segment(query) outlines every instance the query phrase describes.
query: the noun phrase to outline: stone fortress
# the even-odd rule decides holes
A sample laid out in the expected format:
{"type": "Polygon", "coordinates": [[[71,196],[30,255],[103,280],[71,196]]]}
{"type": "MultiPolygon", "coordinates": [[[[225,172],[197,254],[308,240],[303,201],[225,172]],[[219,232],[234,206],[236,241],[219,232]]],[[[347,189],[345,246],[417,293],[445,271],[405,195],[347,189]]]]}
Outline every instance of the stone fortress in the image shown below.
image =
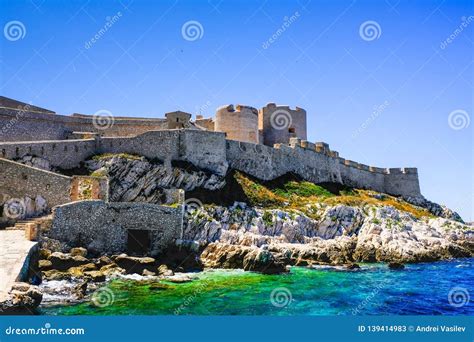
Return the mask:
{"type": "MultiPolygon", "coordinates": [[[[141,156],[158,161],[171,168],[173,162],[183,162],[223,178],[230,170],[237,170],[262,180],[271,180],[289,173],[295,174],[308,181],[316,183],[338,183],[351,187],[367,189],[402,197],[421,197],[417,168],[383,168],[365,165],[342,158],[325,143],[307,141],[306,111],[301,108],[291,108],[270,103],[259,110],[249,106],[229,105],[218,108],[214,118],[205,118],[199,114],[194,121],[191,114],[180,111],[166,113],[164,118],[113,117],[107,110],[94,115],[73,114],[68,116],[0,96],[0,184],[4,221],[11,220],[12,216],[5,215],[7,201],[21,198],[24,212],[18,218],[34,216],[36,211],[47,213],[53,211],[53,231],[59,239],[64,239],[74,246],[76,236],[90,240],[97,250],[120,251],[125,248],[128,230],[150,225],[159,230],[152,239],[150,249],[158,252],[161,245],[179,237],[183,218],[183,206],[173,207],[143,203],[115,204],[109,193],[107,180],[97,177],[75,175],[74,170],[79,169],[85,161],[95,155],[107,153],[124,153],[141,156]],[[107,230],[109,226],[116,226],[117,237],[104,233],[103,241],[97,245],[97,231],[107,230]],[[27,162],[35,158],[47,163],[49,171],[27,162]],[[116,213],[120,210],[124,215],[110,215],[114,222],[104,219],[105,212],[116,213]],[[82,196],[80,189],[89,188],[89,197],[82,196]],[[138,226],[129,218],[141,216],[138,226]],[[57,173],[49,170],[61,170],[66,172],[57,173]],[[85,221],[80,215],[88,217],[85,221]]],[[[169,189],[168,194],[171,202],[182,204],[185,197],[180,189],[169,189]]]]}

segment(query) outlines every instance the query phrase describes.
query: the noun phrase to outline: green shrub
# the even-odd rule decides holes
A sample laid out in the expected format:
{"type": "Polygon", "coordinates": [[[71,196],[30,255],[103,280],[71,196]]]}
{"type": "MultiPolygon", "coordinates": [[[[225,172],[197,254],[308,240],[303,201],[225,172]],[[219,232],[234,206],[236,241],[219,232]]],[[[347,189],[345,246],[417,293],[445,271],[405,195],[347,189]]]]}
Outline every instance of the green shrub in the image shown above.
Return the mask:
{"type": "Polygon", "coordinates": [[[273,223],[273,217],[272,213],[268,211],[264,211],[262,218],[266,226],[271,226],[273,223]]]}
{"type": "Polygon", "coordinates": [[[299,182],[295,181],[291,181],[284,184],[284,188],[278,188],[274,190],[274,193],[280,196],[287,197],[291,197],[292,195],[296,195],[302,197],[318,196],[329,197],[334,196],[334,195],[322,187],[310,182],[304,181],[299,182]]]}

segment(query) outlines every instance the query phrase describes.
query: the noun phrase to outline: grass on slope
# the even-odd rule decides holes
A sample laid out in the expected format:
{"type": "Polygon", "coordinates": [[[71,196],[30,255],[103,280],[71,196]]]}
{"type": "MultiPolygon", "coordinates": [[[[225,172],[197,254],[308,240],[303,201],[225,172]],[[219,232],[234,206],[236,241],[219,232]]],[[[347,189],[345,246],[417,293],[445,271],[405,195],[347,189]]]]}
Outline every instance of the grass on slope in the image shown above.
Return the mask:
{"type": "Polygon", "coordinates": [[[103,153],[105,154],[96,155],[91,158],[94,160],[102,160],[109,159],[115,157],[123,158],[131,160],[140,160],[142,157],[135,155],[124,153],[103,153]]]}
{"type": "Polygon", "coordinates": [[[383,206],[392,206],[399,210],[411,213],[415,217],[420,218],[426,216],[432,216],[427,210],[410,204],[398,198],[384,194],[375,199],[376,192],[366,190],[354,189],[345,189],[335,194],[327,190],[325,187],[304,181],[296,180],[289,180],[276,185],[269,185],[247,176],[237,171],[234,176],[235,180],[239,183],[248,200],[250,205],[266,208],[281,208],[283,207],[300,210],[310,215],[312,209],[308,209],[308,205],[322,203],[320,204],[333,205],[344,204],[344,205],[361,207],[366,205],[383,206]]]}

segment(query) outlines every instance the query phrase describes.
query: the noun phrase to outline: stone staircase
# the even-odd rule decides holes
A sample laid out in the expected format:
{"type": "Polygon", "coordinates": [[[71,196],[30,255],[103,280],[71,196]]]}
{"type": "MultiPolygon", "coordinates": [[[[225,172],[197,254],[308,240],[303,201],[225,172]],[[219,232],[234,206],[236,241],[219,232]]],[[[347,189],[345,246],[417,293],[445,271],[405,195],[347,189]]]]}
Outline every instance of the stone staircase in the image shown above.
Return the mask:
{"type": "Polygon", "coordinates": [[[16,221],[14,225],[9,227],[5,228],[5,230],[20,230],[25,231],[25,236],[28,240],[33,241],[37,239],[38,233],[42,230],[46,230],[51,227],[52,219],[52,215],[45,215],[45,216],[20,220],[16,221]]]}

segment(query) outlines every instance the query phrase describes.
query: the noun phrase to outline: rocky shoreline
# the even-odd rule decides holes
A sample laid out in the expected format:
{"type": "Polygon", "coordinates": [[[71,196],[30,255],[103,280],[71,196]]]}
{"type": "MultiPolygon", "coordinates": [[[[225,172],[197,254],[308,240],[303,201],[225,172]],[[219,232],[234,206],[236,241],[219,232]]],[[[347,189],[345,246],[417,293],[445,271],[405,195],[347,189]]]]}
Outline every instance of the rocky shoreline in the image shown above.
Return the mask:
{"type": "Polygon", "coordinates": [[[41,249],[40,253],[43,258],[39,262],[44,282],[38,288],[43,294],[42,305],[72,304],[91,299],[92,295],[100,288],[113,279],[131,279],[158,282],[164,280],[168,282],[179,283],[188,282],[194,279],[192,274],[183,272],[183,268],[177,267],[174,271],[164,264],[158,263],[156,259],[151,257],[135,257],[124,254],[94,258],[87,258],[87,252],[85,248],[78,247],[70,249],[69,253],[53,252],[47,249],[41,249]]]}
{"type": "Polygon", "coordinates": [[[241,268],[260,271],[254,260],[269,264],[279,264],[278,269],[283,269],[282,265],[293,265],[302,266],[314,264],[346,265],[358,262],[391,262],[406,263],[434,261],[452,258],[469,257],[474,255],[474,231],[472,227],[459,222],[442,218],[418,218],[389,206],[360,208],[343,205],[321,207],[315,211],[313,217],[297,211],[288,211],[277,209],[265,210],[249,207],[241,202],[229,208],[206,206],[190,214],[186,224],[184,239],[198,246],[205,246],[200,257],[205,267],[241,268]]]}
{"type": "MultiPolygon", "coordinates": [[[[418,218],[390,207],[359,208],[341,205],[319,208],[319,215],[310,217],[300,212],[294,212],[277,209],[266,210],[250,207],[243,203],[237,203],[232,207],[204,206],[187,213],[183,237],[175,247],[156,257],[135,257],[124,254],[108,256],[91,257],[85,248],[77,247],[70,249],[68,253],[41,249],[39,265],[43,278],[43,284],[39,287],[44,294],[43,305],[51,305],[89,300],[94,292],[110,280],[120,278],[138,279],[159,282],[163,280],[180,283],[194,280],[191,272],[209,269],[239,269],[267,274],[288,273],[290,266],[317,267],[325,266],[338,267],[347,270],[357,270],[360,263],[384,262],[392,269],[402,269],[405,263],[428,262],[454,258],[474,257],[474,234],[471,226],[455,221],[442,218],[418,218]]],[[[44,246],[58,246],[49,241],[44,246]]]]}

